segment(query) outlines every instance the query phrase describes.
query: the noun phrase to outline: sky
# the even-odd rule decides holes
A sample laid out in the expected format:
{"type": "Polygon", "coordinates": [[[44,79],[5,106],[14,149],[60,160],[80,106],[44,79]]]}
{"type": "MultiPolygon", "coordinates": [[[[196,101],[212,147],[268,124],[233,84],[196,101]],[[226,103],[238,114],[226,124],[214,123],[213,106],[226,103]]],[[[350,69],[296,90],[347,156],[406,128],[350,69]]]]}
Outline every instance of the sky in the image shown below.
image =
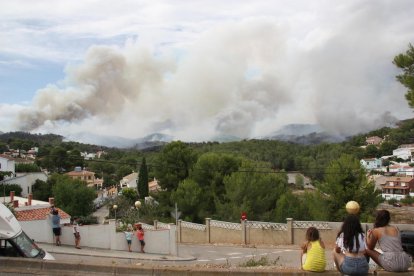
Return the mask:
{"type": "Polygon", "coordinates": [[[89,0],[75,1],[60,0],[12,1],[0,0],[0,131],[4,132],[21,130],[36,133],[52,133],[73,137],[85,133],[132,138],[138,138],[154,133],[162,133],[184,141],[205,141],[223,137],[255,138],[264,137],[289,124],[317,124],[331,134],[348,136],[391,125],[398,120],[413,117],[404,95],[406,90],[394,77],[401,72],[391,63],[395,55],[407,51],[409,43],[414,43],[414,6],[410,0],[320,0],[266,1],[262,0],[190,1],[89,0]]]}

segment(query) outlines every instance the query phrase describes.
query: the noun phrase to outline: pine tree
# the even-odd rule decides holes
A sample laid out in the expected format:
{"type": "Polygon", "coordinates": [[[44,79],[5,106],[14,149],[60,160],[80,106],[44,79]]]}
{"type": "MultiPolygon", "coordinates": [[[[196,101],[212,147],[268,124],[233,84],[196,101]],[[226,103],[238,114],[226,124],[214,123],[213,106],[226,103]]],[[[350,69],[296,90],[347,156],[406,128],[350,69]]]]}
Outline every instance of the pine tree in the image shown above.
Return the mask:
{"type": "Polygon", "coordinates": [[[148,178],[148,172],[147,168],[146,161],[145,157],[143,157],[141,166],[140,167],[137,186],[139,198],[143,199],[149,195],[148,178]]]}
{"type": "Polygon", "coordinates": [[[405,95],[407,101],[410,107],[414,109],[414,47],[409,43],[408,48],[405,54],[402,53],[396,56],[393,61],[394,65],[395,65],[402,70],[402,74],[396,76],[397,80],[408,89],[405,95]]]}

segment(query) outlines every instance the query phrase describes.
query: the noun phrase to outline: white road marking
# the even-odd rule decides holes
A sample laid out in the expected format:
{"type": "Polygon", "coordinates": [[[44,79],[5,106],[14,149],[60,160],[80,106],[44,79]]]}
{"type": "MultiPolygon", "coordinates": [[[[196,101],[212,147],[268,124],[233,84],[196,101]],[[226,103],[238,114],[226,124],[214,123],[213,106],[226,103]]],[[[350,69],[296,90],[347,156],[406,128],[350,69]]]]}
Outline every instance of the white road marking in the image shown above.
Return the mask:
{"type": "Polygon", "coordinates": [[[203,262],[208,262],[212,260],[207,259],[199,259],[196,261],[203,262]]]}
{"type": "Polygon", "coordinates": [[[264,256],[269,254],[267,253],[263,253],[259,254],[259,256],[264,256]]]}
{"type": "Polygon", "coordinates": [[[255,255],[247,255],[243,257],[250,258],[254,256],[255,255]]]}
{"type": "Polygon", "coordinates": [[[241,256],[232,256],[234,257],[230,257],[230,259],[239,259],[243,257],[241,256]]]}
{"type": "Polygon", "coordinates": [[[237,252],[232,252],[234,253],[229,253],[225,255],[231,255],[229,256],[234,255],[239,255],[243,253],[237,252]]]}
{"type": "Polygon", "coordinates": [[[227,260],[227,258],[219,258],[214,260],[217,260],[215,261],[227,260]]]}
{"type": "Polygon", "coordinates": [[[212,253],[216,253],[218,251],[208,251],[206,252],[212,253]]]}

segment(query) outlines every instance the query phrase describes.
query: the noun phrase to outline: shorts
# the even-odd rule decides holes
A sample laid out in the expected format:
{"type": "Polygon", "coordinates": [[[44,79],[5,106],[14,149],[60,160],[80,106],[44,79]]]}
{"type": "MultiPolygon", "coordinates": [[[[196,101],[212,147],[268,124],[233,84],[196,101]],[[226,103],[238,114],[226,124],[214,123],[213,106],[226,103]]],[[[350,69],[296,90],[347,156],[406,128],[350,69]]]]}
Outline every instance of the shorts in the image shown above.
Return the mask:
{"type": "Polygon", "coordinates": [[[61,228],[59,227],[55,228],[53,228],[53,232],[55,236],[60,236],[61,234],[61,228]]]}
{"type": "Polygon", "coordinates": [[[127,244],[130,245],[131,245],[132,241],[133,240],[127,240],[127,244]]]}
{"type": "Polygon", "coordinates": [[[143,240],[139,240],[141,245],[141,246],[145,246],[145,241],[143,240]]]}
{"type": "Polygon", "coordinates": [[[80,233],[78,232],[76,233],[74,233],[74,237],[76,238],[80,238],[80,233]]]}
{"type": "Polygon", "coordinates": [[[342,263],[340,267],[340,271],[344,274],[351,275],[364,275],[368,274],[369,266],[367,260],[365,256],[357,257],[353,257],[345,256],[344,262],[342,263]]]}

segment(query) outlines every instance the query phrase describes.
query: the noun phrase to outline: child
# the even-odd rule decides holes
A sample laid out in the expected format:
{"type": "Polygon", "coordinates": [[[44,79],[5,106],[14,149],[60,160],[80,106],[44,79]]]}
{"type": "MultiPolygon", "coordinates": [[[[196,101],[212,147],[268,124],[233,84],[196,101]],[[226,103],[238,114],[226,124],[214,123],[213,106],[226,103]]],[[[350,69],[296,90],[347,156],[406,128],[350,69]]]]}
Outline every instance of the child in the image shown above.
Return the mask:
{"type": "Polygon", "coordinates": [[[144,231],[141,224],[138,224],[137,227],[138,231],[137,232],[137,236],[140,243],[141,249],[141,253],[145,253],[144,249],[145,245],[144,236],[144,231]]]}
{"type": "Polygon", "coordinates": [[[80,238],[79,226],[78,221],[79,223],[79,218],[76,218],[74,221],[73,228],[73,232],[75,239],[75,246],[77,249],[81,249],[80,245],[79,247],[81,236],[80,238]]]}
{"type": "Polygon", "coordinates": [[[133,232],[132,226],[130,225],[128,225],[127,231],[124,231],[129,251],[130,252],[132,252],[131,247],[133,232]]]}
{"type": "Polygon", "coordinates": [[[321,272],[325,271],[326,262],[325,251],[325,246],[319,235],[319,231],[314,227],[308,227],[306,234],[306,242],[302,246],[301,262],[303,270],[317,272],[321,272]]]}

